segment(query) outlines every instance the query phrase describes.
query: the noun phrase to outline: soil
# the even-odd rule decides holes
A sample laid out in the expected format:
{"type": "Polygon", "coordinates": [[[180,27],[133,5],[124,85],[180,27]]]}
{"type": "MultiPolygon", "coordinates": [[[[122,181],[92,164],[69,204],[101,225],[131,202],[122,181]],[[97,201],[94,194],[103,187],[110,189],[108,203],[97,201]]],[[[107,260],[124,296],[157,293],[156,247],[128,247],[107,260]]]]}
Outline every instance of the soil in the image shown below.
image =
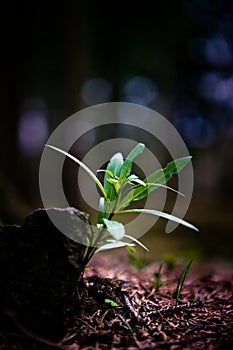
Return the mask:
{"type": "Polygon", "coordinates": [[[206,264],[192,264],[184,284],[178,303],[176,303],[174,292],[180,275],[185,264],[178,264],[170,270],[163,266],[161,270],[160,289],[155,291],[155,281],[160,263],[152,263],[140,271],[128,264],[127,260],[118,255],[102,253],[91,261],[91,267],[86,269],[84,279],[66,312],[67,332],[66,336],[60,344],[52,344],[45,339],[39,339],[29,332],[18,325],[18,327],[6,318],[1,320],[0,331],[0,350],[48,350],[57,348],[70,350],[113,349],[168,349],[172,350],[181,349],[204,349],[209,350],[216,349],[221,350],[233,348],[233,294],[232,290],[233,278],[233,270],[231,266],[218,263],[206,264]],[[117,303],[117,306],[112,306],[104,300],[109,299],[117,303]],[[82,297],[79,304],[77,294],[82,297]]]}

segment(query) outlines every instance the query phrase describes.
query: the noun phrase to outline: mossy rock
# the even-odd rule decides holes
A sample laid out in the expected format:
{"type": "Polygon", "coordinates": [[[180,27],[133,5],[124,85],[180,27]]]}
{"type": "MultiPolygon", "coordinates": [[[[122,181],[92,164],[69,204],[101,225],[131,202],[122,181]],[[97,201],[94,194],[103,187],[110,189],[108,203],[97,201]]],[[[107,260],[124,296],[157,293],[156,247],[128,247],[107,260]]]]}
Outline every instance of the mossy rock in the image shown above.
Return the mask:
{"type": "Polygon", "coordinates": [[[0,310],[8,315],[19,325],[33,333],[37,334],[53,341],[58,341],[62,339],[66,333],[65,326],[65,318],[64,313],[75,290],[77,282],[84,269],[83,257],[85,246],[74,241],[59,231],[52,223],[47,214],[58,215],[61,220],[65,220],[68,226],[73,227],[80,234],[85,234],[84,230],[87,229],[87,215],[73,208],[59,209],[39,209],[24,219],[23,226],[4,226],[0,227],[0,270],[1,276],[0,299],[0,310]]]}

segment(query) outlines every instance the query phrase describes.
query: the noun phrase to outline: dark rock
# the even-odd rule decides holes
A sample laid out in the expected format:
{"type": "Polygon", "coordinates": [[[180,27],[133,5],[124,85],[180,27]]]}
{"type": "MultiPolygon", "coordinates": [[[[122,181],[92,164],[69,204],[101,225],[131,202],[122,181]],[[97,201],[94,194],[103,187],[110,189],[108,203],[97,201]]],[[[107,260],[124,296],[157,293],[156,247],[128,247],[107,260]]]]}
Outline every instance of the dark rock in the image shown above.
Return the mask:
{"type": "Polygon", "coordinates": [[[73,208],[61,209],[39,209],[24,219],[22,227],[16,226],[4,226],[0,227],[0,270],[1,276],[0,299],[0,305],[1,311],[11,316],[18,325],[32,333],[44,337],[53,341],[59,341],[65,336],[65,325],[64,312],[75,290],[76,283],[84,268],[83,257],[85,246],[74,241],[62,233],[56,228],[48,217],[47,212],[57,216],[66,222],[67,227],[73,227],[76,234],[85,234],[84,230],[87,229],[87,216],[73,208]]]}

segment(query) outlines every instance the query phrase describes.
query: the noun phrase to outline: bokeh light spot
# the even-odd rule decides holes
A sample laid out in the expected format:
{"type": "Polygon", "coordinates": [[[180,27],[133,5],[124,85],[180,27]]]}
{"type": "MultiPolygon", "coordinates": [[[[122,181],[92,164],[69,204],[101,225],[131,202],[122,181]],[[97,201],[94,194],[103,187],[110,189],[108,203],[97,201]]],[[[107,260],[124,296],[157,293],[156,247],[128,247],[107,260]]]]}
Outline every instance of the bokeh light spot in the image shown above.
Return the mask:
{"type": "Polygon", "coordinates": [[[214,143],[216,136],[215,130],[209,120],[208,120],[193,110],[184,108],[175,112],[174,117],[174,124],[178,130],[185,139],[189,146],[197,148],[208,148],[214,143]]]}
{"type": "Polygon", "coordinates": [[[83,100],[87,106],[91,106],[93,105],[107,102],[111,100],[113,89],[111,83],[106,80],[102,78],[97,78],[86,81],[84,84],[81,91],[81,95],[83,100]]]}
{"type": "Polygon", "coordinates": [[[204,47],[204,52],[207,62],[216,66],[227,66],[231,64],[232,62],[232,49],[230,46],[229,42],[222,36],[213,36],[213,37],[206,40],[204,47]]]}
{"type": "Polygon", "coordinates": [[[135,76],[130,79],[129,79],[125,85],[123,90],[124,96],[124,101],[138,104],[146,106],[155,101],[158,96],[158,90],[153,80],[147,77],[143,76],[135,76]]]}
{"type": "Polygon", "coordinates": [[[19,119],[18,130],[18,139],[19,149],[22,154],[28,156],[34,156],[39,155],[48,137],[49,132],[48,129],[47,112],[43,101],[34,99],[36,100],[27,100],[23,105],[21,114],[19,119]]]}
{"type": "Polygon", "coordinates": [[[229,108],[231,108],[232,104],[233,94],[233,78],[232,76],[228,77],[225,77],[221,75],[214,72],[209,72],[205,74],[204,74],[200,80],[199,85],[199,92],[202,97],[208,100],[211,100],[217,103],[220,103],[224,105],[229,108]]]}

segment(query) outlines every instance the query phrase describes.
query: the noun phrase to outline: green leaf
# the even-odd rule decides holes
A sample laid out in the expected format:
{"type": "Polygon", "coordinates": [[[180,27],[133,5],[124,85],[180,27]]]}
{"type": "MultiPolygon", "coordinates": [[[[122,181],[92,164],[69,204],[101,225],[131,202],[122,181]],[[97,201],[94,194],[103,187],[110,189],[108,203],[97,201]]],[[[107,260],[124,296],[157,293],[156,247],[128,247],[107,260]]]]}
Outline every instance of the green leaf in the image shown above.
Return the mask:
{"type": "Polygon", "coordinates": [[[116,241],[119,241],[124,237],[125,233],[125,229],[123,224],[117,221],[109,220],[108,220],[104,218],[103,220],[105,224],[108,231],[116,241]]]}
{"type": "Polygon", "coordinates": [[[118,206],[118,208],[123,208],[128,206],[131,202],[140,200],[146,197],[151,192],[158,188],[162,185],[167,182],[171,179],[173,175],[179,173],[191,160],[192,156],[186,156],[188,157],[183,157],[173,161],[167,164],[167,165],[164,169],[160,169],[156,171],[143,180],[147,185],[147,187],[143,186],[136,186],[130,189],[121,201],[118,206]]]}
{"type": "Polygon", "coordinates": [[[89,175],[99,188],[106,199],[107,199],[107,194],[104,188],[99,180],[96,176],[85,164],[75,157],[68,153],[56,147],[46,144],[45,146],[55,150],[63,154],[71,159],[82,167],[85,172],[89,175]]]}
{"type": "Polygon", "coordinates": [[[143,213],[158,216],[166,219],[171,220],[178,223],[183,225],[194,230],[199,231],[196,227],[189,223],[185,221],[170,214],[163,212],[155,210],[147,209],[131,209],[127,210],[124,210],[116,212],[116,214],[131,213],[143,213]]]}
{"type": "MultiPolygon", "coordinates": [[[[116,209],[116,211],[118,211],[123,208],[127,207],[132,202],[134,198],[134,193],[135,187],[131,187],[133,188],[128,189],[125,195],[123,196],[122,197],[120,201],[118,201],[116,209]]],[[[142,186],[141,186],[139,187],[143,187],[144,190],[146,188],[142,186]]]]}
{"type": "Polygon", "coordinates": [[[114,178],[114,174],[110,171],[106,169],[101,169],[97,170],[97,173],[103,172],[107,173],[110,177],[114,178]]]}
{"type": "Polygon", "coordinates": [[[156,183],[154,184],[147,183],[148,186],[156,186],[165,188],[174,192],[184,197],[186,196],[182,193],[174,189],[173,188],[166,185],[156,183]]]}
{"type": "Polygon", "coordinates": [[[105,301],[105,303],[109,303],[112,307],[117,307],[118,305],[116,302],[110,299],[106,298],[105,301]]]}
{"type": "Polygon", "coordinates": [[[108,243],[98,248],[95,252],[96,253],[107,250],[112,249],[128,246],[134,246],[134,244],[130,244],[130,243],[119,241],[114,241],[116,242],[108,243]]]}
{"type": "Polygon", "coordinates": [[[114,154],[107,166],[107,171],[104,178],[104,188],[108,198],[111,201],[115,200],[117,195],[116,191],[114,187],[111,183],[109,183],[108,179],[110,179],[113,177],[107,172],[110,172],[114,176],[118,177],[121,167],[123,163],[123,157],[121,153],[117,153],[115,154],[114,154]]]}
{"type": "Polygon", "coordinates": [[[113,185],[116,192],[117,195],[121,187],[121,183],[115,178],[108,178],[107,181],[112,185],[113,185]]]}
{"type": "Polygon", "coordinates": [[[143,186],[147,186],[147,184],[143,181],[140,179],[139,178],[139,177],[133,174],[131,175],[128,177],[127,176],[127,181],[134,182],[135,182],[143,186]]]}
{"type": "Polygon", "coordinates": [[[136,251],[135,247],[134,247],[127,245],[126,248],[128,251],[129,252],[135,254],[136,252],[136,251]]]}
{"type": "Polygon", "coordinates": [[[134,179],[130,181],[135,182],[143,186],[143,187],[147,187],[147,185],[143,180],[139,179],[134,179]]]}
{"type": "Polygon", "coordinates": [[[139,178],[137,175],[133,174],[131,174],[131,175],[127,177],[127,181],[128,180],[132,181],[139,178]]]}
{"type": "Polygon", "coordinates": [[[146,183],[150,183],[149,187],[145,189],[144,187],[139,188],[134,191],[133,200],[136,201],[141,199],[145,197],[151,192],[158,188],[160,184],[161,185],[168,182],[172,177],[173,175],[177,174],[190,162],[192,157],[188,156],[189,157],[183,157],[173,161],[167,164],[167,165],[164,169],[160,169],[155,172],[147,177],[144,181],[146,183]],[[153,183],[154,183],[154,185],[150,185],[153,183]]]}
{"type": "Polygon", "coordinates": [[[144,249],[147,251],[149,251],[147,247],[140,242],[140,241],[133,237],[129,235],[125,234],[124,237],[131,239],[131,240],[139,245],[144,249]]]}
{"type": "Polygon", "coordinates": [[[109,183],[114,185],[118,183],[119,181],[115,178],[108,178],[107,180],[109,183]]]}
{"type": "Polygon", "coordinates": [[[129,154],[124,161],[124,162],[120,170],[119,177],[122,179],[126,178],[130,175],[132,167],[132,163],[133,159],[137,157],[138,155],[142,153],[145,147],[145,145],[141,143],[138,143],[129,154]]]}

